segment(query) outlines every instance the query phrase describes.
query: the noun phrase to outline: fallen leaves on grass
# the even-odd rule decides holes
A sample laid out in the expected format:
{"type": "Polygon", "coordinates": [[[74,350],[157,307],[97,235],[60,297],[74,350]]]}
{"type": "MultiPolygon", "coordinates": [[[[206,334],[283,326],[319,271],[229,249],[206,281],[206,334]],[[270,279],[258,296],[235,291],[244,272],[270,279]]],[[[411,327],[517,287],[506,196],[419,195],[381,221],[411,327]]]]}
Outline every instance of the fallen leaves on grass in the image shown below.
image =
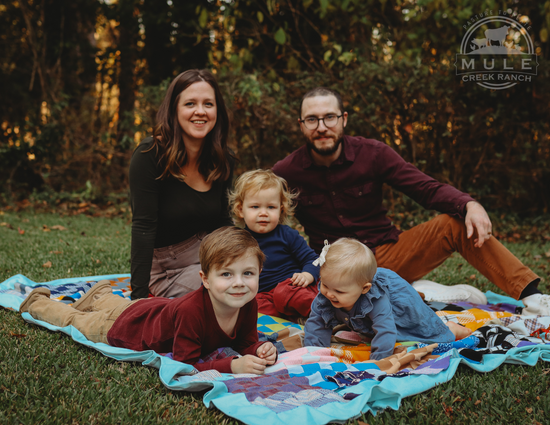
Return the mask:
{"type": "Polygon", "coordinates": [[[18,334],[10,331],[10,335],[17,338],[22,338],[28,336],[25,334],[18,334]]]}
{"type": "Polygon", "coordinates": [[[18,226],[18,230],[19,234],[23,235],[25,232],[25,230],[24,230],[19,227],[18,226]]]}
{"type": "MultiPolygon", "coordinates": [[[[12,230],[14,229],[12,225],[11,224],[6,222],[2,222],[1,224],[0,222],[0,227],[7,227],[7,228],[12,230]]],[[[549,253],[550,255],[550,252],[549,253]]]]}
{"type": "Polygon", "coordinates": [[[44,232],[48,232],[52,230],[57,230],[62,231],[67,230],[64,226],[60,225],[55,225],[50,228],[46,225],[43,225],[43,230],[44,232]]]}
{"type": "Polygon", "coordinates": [[[442,403],[442,407],[443,405],[445,415],[449,416],[447,417],[452,417],[453,413],[453,408],[449,406],[448,406],[444,403],[442,403]]]}
{"type": "Polygon", "coordinates": [[[58,255],[64,253],[61,251],[49,251],[50,254],[54,254],[58,255]]]}
{"type": "Polygon", "coordinates": [[[469,276],[469,279],[472,280],[476,279],[476,275],[474,274],[473,274],[469,276]]]}
{"type": "Polygon", "coordinates": [[[45,262],[42,266],[42,267],[47,268],[51,268],[52,266],[52,262],[50,261],[45,262]]]}

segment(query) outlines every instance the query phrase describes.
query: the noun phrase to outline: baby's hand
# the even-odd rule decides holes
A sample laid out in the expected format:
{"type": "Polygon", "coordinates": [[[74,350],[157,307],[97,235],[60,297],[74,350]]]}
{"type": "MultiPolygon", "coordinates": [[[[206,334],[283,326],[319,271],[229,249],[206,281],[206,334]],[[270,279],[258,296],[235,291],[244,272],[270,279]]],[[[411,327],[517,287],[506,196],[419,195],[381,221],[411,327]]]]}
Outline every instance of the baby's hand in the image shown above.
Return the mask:
{"type": "Polygon", "coordinates": [[[231,369],[232,373],[250,373],[260,375],[264,373],[266,367],[267,361],[264,359],[251,355],[245,355],[245,356],[232,360],[231,365],[231,369]]]}
{"type": "Polygon", "coordinates": [[[256,353],[259,358],[264,359],[266,360],[268,365],[271,365],[275,363],[277,356],[277,351],[274,345],[270,342],[266,342],[258,348],[256,353]]]}
{"type": "Polygon", "coordinates": [[[300,273],[294,273],[291,279],[292,283],[292,285],[297,286],[305,287],[314,282],[314,277],[308,272],[302,272],[300,273]]]}

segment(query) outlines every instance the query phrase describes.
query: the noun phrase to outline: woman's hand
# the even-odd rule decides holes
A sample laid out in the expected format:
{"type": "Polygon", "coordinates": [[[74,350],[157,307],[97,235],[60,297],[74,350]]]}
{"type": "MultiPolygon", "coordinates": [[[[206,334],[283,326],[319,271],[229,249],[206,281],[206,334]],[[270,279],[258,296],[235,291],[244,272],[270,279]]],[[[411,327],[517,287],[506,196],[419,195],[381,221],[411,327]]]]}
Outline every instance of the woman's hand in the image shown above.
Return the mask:
{"type": "Polygon", "coordinates": [[[294,273],[291,279],[292,285],[294,286],[298,286],[305,287],[309,285],[314,282],[314,277],[308,272],[302,272],[300,273],[294,273]]]}
{"type": "Polygon", "coordinates": [[[270,342],[266,342],[258,348],[256,353],[259,358],[264,359],[266,360],[268,365],[270,365],[274,364],[277,358],[277,350],[275,346],[270,342]]]}
{"type": "Polygon", "coordinates": [[[236,374],[241,373],[250,373],[259,375],[264,374],[267,362],[266,360],[252,355],[245,355],[245,356],[232,360],[231,365],[231,371],[236,374]]]}

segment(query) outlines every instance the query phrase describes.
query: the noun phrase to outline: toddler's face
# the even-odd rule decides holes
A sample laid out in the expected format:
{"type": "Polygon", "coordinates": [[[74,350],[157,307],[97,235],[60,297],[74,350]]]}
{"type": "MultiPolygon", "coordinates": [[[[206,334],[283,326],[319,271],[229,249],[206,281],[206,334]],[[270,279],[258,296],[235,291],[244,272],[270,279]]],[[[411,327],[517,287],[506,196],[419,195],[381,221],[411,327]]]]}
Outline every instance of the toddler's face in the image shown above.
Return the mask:
{"type": "Polygon", "coordinates": [[[248,228],[254,232],[263,234],[270,232],[275,229],[279,222],[281,211],[281,207],[280,194],[278,188],[268,188],[252,193],[246,193],[242,206],[238,213],[241,218],[243,218],[248,228]]]}
{"type": "Polygon", "coordinates": [[[219,268],[212,268],[206,276],[201,270],[200,274],[204,285],[209,291],[209,294],[216,311],[241,308],[255,297],[258,291],[259,277],[261,270],[259,266],[258,258],[254,255],[246,255],[237,259],[233,262],[219,268]]]}
{"type": "Polygon", "coordinates": [[[349,277],[349,276],[327,270],[321,270],[321,276],[320,291],[331,303],[334,307],[342,309],[346,311],[350,311],[361,295],[367,292],[370,288],[371,284],[369,282],[362,285],[349,277]]]}

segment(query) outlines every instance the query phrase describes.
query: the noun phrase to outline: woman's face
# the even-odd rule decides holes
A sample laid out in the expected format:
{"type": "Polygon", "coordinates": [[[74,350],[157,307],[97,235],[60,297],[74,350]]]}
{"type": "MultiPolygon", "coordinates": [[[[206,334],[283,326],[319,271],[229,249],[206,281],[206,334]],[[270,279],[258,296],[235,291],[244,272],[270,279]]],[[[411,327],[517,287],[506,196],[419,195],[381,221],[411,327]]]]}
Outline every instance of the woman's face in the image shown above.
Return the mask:
{"type": "Polygon", "coordinates": [[[178,122],[183,133],[184,142],[201,143],[208,133],[214,128],[217,118],[217,108],[214,89],[206,82],[200,81],[192,84],[184,90],[180,94],[177,106],[177,116],[178,122]]]}

